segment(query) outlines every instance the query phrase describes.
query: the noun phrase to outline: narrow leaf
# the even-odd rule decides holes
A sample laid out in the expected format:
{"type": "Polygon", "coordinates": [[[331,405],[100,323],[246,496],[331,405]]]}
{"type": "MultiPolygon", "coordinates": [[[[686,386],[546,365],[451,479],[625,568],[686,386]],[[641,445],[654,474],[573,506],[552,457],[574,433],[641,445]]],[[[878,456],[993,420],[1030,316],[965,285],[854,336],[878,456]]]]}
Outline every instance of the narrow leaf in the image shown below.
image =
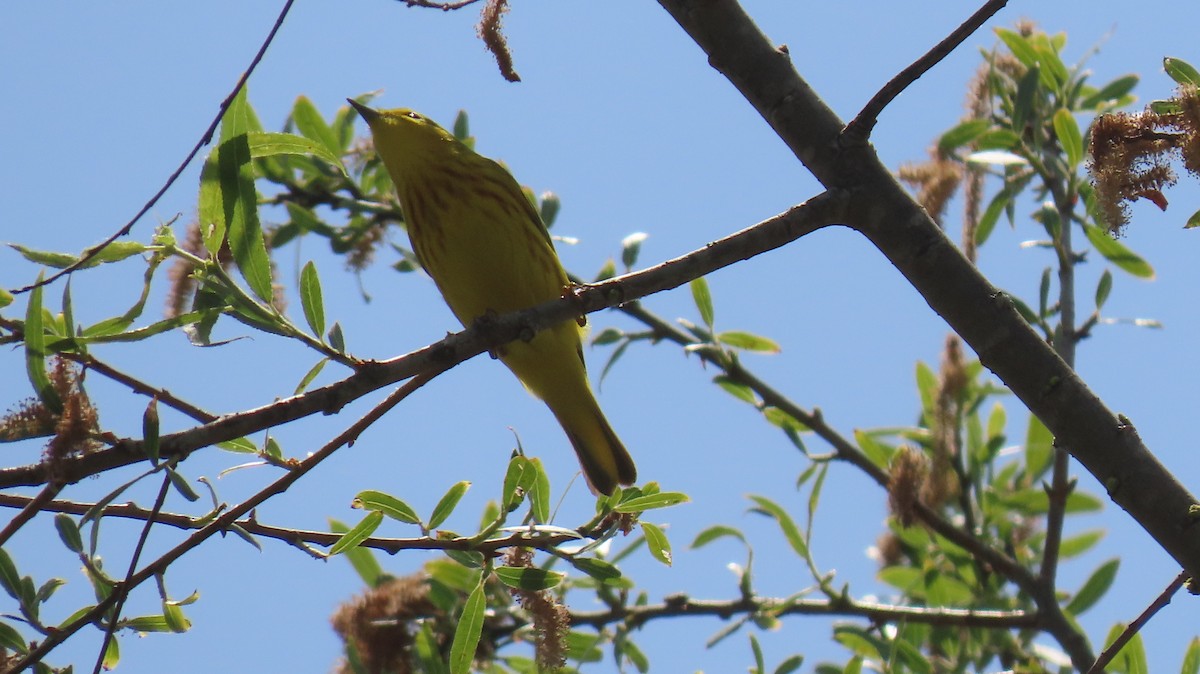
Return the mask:
{"type": "Polygon", "coordinates": [[[433,512],[429,519],[428,528],[435,529],[443,523],[449,516],[470,487],[472,483],[465,481],[460,481],[451,487],[441,499],[435,507],[433,512]]]}
{"type": "Polygon", "coordinates": [[[383,513],[379,511],[371,511],[357,525],[347,532],[327,551],[330,556],[336,555],[347,549],[356,547],[373,534],[383,520],[383,513]]]}
{"type": "Polygon", "coordinates": [[[636,497],[621,503],[614,508],[615,513],[635,513],[653,509],[669,507],[689,502],[690,498],[685,494],[677,492],[662,492],[648,495],[636,497]]]}
{"type": "Polygon", "coordinates": [[[672,556],[670,543],[663,530],[656,525],[646,522],[641,522],[640,524],[648,545],[649,550],[654,558],[668,566],[672,566],[672,556]]]}
{"type": "Polygon", "coordinates": [[[713,325],[714,317],[714,311],[712,299],[707,283],[702,276],[693,280],[690,284],[694,302],[705,325],[711,329],[713,325]]]}
{"type": "Polygon", "coordinates": [[[1151,265],[1118,241],[1109,236],[1106,231],[1098,227],[1084,224],[1086,237],[1101,255],[1121,269],[1139,278],[1150,280],[1155,277],[1155,273],[1151,265]]]}
{"type": "Polygon", "coordinates": [[[1068,164],[1073,172],[1080,164],[1084,155],[1083,139],[1078,124],[1069,110],[1061,108],[1055,112],[1053,119],[1053,125],[1059,142],[1067,156],[1068,164]]]}
{"type": "Polygon", "coordinates": [[[1169,57],[1165,57],[1163,61],[1164,70],[1173,80],[1180,84],[1188,84],[1196,87],[1200,87],[1200,72],[1189,63],[1177,58],[1169,57]]]}
{"type": "Polygon", "coordinates": [[[498,579],[507,586],[515,589],[534,592],[548,589],[558,586],[567,575],[563,573],[554,572],[539,568],[507,567],[497,567],[494,572],[498,579]]]}
{"type": "MultiPolygon", "coordinates": [[[[378,587],[382,579],[386,577],[381,565],[370,549],[359,547],[345,549],[341,555],[348,560],[363,581],[368,587],[378,587]]],[[[344,534],[350,530],[344,523],[330,519],[330,532],[344,534]]]]}
{"type": "Polygon", "coordinates": [[[450,651],[449,666],[451,674],[469,674],[481,634],[486,606],[483,584],[481,581],[470,594],[459,618],[450,651]]]}
{"type": "Polygon", "coordinates": [[[752,510],[773,518],[777,521],[789,544],[800,557],[807,559],[808,555],[808,548],[800,531],[792,518],[782,507],[763,496],[751,495],[750,497],[758,506],[752,510]]]}
{"type": "Polygon", "coordinates": [[[25,351],[27,375],[34,390],[43,404],[54,414],[60,414],[63,409],[62,401],[50,382],[46,369],[46,340],[42,302],[43,290],[41,283],[44,274],[39,274],[35,288],[30,292],[25,320],[25,351]]]}
{"type": "Polygon", "coordinates": [[[301,272],[300,281],[300,294],[303,311],[307,322],[311,330],[319,339],[325,332],[325,318],[321,286],[319,276],[313,262],[311,260],[306,263],[301,272]]]}
{"type": "Polygon", "coordinates": [[[371,490],[367,490],[358,493],[353,500],[352,507],[366,510],[379,511],[391,518],[406,523],[419,525],[421,521],[415,510],[405,502],[393,496],[382,492],[371,490]]]}
{"type": "Polygon", "coordinates": [[[1103,563],[1085,580],[1084,584],[1067,603],[1067,609],[1070,614],[1077,616],[1094,606],[1112,585],[1112,580],[1117,578],[1117,568],[1121,566],[1121,559],[1111,559],[1103,563]]]}

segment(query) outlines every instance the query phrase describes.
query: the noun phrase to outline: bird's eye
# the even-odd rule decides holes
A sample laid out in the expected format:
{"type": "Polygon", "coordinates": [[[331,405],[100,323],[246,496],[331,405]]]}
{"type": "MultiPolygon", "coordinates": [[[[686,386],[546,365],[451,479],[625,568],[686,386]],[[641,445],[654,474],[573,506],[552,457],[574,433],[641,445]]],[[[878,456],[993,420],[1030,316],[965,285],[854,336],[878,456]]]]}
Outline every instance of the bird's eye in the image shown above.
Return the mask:
{"type": "Polygon", "coordinates": [[[408,117],[415,120],[420,120],[422,119],[421,115],[415,112],[410,111],[407,114],[408,117]]]}

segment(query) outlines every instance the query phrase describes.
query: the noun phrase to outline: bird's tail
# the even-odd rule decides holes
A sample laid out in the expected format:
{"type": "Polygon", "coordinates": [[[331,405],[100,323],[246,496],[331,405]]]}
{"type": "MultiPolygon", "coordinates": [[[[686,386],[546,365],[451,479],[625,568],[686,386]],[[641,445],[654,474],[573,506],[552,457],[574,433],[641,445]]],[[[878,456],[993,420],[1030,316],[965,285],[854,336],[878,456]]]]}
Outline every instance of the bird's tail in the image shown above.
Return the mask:
{"type": "Polygon", "coordinates": [[[577,455],[588,483],[593,492],[610,495],[618,484],[629,485],[636,481],[636,468],[630,455],[609,424],[590,390],[586,388],[572,401],[555,400],[553,405],[548,403],[567,435],[577,455]]]}

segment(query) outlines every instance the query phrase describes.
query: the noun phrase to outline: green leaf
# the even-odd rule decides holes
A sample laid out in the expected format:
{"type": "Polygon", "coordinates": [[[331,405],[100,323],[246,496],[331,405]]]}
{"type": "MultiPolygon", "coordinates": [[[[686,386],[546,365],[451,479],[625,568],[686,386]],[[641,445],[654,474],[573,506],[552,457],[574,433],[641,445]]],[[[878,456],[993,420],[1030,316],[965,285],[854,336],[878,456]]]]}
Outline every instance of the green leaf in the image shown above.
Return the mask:
{"type": "Polygon", "coordinates": [[[1019,61],[1028,68],[1033,69],[1038,65],[1038,55],[1034,47],[1027,38],[1015,31],[1005,28],[998,28],[994,31],[1019,61]]]}
{"type": "Polygon", "coordinates": [[[1093,606],[1110,588],[1116,576],[1120,563],[1120,558],[1114,558],[1103,563],[1096,569],[1066,606],[1066,610],[1074,616],[1079,616],[1093,606]]]}
{"type": "Polygon", "coordinates": [[[176,633],[183,633],[188,631],[191,627],[191,622],[186,617],[181,607],[175,603],[171,602],[163,602],[163,616],[165,621],[171,632],[176,633]]]}
{"type": "MultiPolygon", "coordinates": [[[[388,577],[384,572],[378,560],[370,549],[359,547],[343,550],[343,555],[368,587],[378,587],[382,580],[388,577]]],[[[330,518],[330,531],[339,534],[346,534],[350,530],[344,523],[330,518]]]]}
{"type": "Polygon", "coordinates": [[[168,468],[167,475],[172,487],[182,496],[187,500],[191,502],[195,502],[199,499],[199,495],[194,491],[184,476],[176,471],[168,468]]]}
{"type": "Polygon", "coordinates": [[[668,566],[672,566],[672,556],[670,543],[663,530],[656,525],[646,522],[640,522],[641,527],[645,536],[649,550],[654,558],[668,566]]]}
{"type": "Polygon", "coordinates": [[[1053,436],[1044,424],[1035,417],[1031,416],[1027,429],[1025,443],[1025,449],[1026,471],[1031,482],[1039,479],[1049,467],[1053,456],[1053,436]]]}
{"type": "Polygon", "coordinates": [[[534,471],[534,479],[527,493],[530,504],[530,511],[535,523],[545,524],[550,522],[551,516],[551,502],[552,496],[549,478],[540,459],[531,457],[530,464],[534,471]]]}
{"type": "Polygon", "coordinates": [[[340,144],[335,135],[313,103],[307,97],[302,95],[297,98],[292,110],[292,118],[297,128],[304,136],[321,144],[335,158],[341,154],[340,144]]]}
{"type": "Polygon", "coordinates": [[[553,225],[561,208],[561,201],[559,197],[552,192],[546,191],[541,195],[538,207],[539,215],[543,223],[548,230],[553,225]]]}
{"type": "Polygon", "coordinates": [[[29,652],[28,645],[25,640],[17,630],[6,623],[0,622],[0,647],[23,655],[29,652]]]}
{"type": "Polygon", "coordinates": [[[471,483],[467,481],[460,481],[451,487],[436,505],[427,526],[430,530],[435,529],[443,523],[449,516],[470,487],[471,483]]]}
{"type": "Polygon", "coordinates": [[[724,537],[730,537],[738,539],[744,544],[746,543],[745,537],[739,529],[723,525],[716,525],[705,529],[698,534],[691,544],[692,549],[701,548],[709,543],[724,537]]]}
{"type": "Polygon", "coordinates": [[[1139,76],[1131,74],[1113,80],[1096,92],[1083,99],[1079,104],[1079,108],[1085,110],[1097,109],[1103,105],[1120,100],[1130,93],[1139,81],[1139,76]]]}
{"type": "Polygon", "coordinates": [[[1106,269],[1103,273],[1098,283],[1095,293],[1095,300],[1096,310],[1099,311],[1105,303],[1112,289],[1112,276],[1110,271],[1106,269]]]}
{"type": "Polygon", "coordinates": [[[300,281],[300,296],[304,315],[311,330],[319,339],[325,330],[325,318],[321,286],[319,276],[313,262],[311,260],[306,263],[301,272],[300,281]]]}
{"type": "Polygon", "coordinates": [[[247,143],[250,144],[250,156],[258,160],[283,155],[289,155],[301,157],[316,157],[346,176],[346,168],[342,163],[341,152],[331,152],[320,142],[290,133],[267,133],[255,131],[246,134],[247,143]]]}
{"type": "Polygon", "coordinates": [[[1186,650],[1181,669],[1181,674],[1200,674],[1200,637],[1193,637],[1186,650]]]}
{"type": "Polygon", "coordinates": [[[942,134],[938,141],[938,152],[943,155],[948,155],[958,148],[971,142],[990,129],[990,120],[982,119],[970,119],[961,123],[942,134]]]}
{"type": "Polygon", "coordinates": [[[120,660],[120,656],[119,641],[115,634],[112,634],[107,642],[102,660],[102,668],[106,671],[110,671],[116,668],[120,660]]]}
{"type": "Polygon", "coordinates": [[[705,325],[711,330],[714,319],[714,311],[712,299],[707,283],[702,276],[693,280],[690,284],[694,302],[705,325]]]}
{"type": "Polygon", "coordinates": [[[640,674],[646,674],[650,669],[650,664],[648,658],[634,642],[627,638],[621,641],[619,648],[620,654],[630,661],[640,674]]]}
{"type": "Polygon", "coordinates": [[[63,410],[63,402],[53,387],[46,370],[46,340],[42,302],[44,288],[42,284],[43,274],[39,273],[35,287],[30,292],[24,326],[26,367],[29,380],[34,390],[43,404],[54,414],[61,414],[63,410]]]}
{"type": "Polygon", "coordinates": [[[755,666],[750,671],[754,674],[766,674],[764,658],[761,647],[756,637],[750,633],[749,638],[755,662],[755,666]]]}
{"type": "Polygon", "coordinates": [[[385,493],[373,490],[367,490],[357,493],[352,502],[352,507],[372,511],[378,511],[391,518],[405,523],[421,525],[421,521],[415,510],[405,502],[395,497],[385,493]]]}
{"type": "Polygon", "coordinates": [[[1139,278],[1150,280],[1156,276],[1152,266],[1112,237],[1104,230],[1093,225],[1084,224],[1084,230],[1088,239],[1098,252],[1115,265],[1125,271],[1139,278]]]}
{"type": "Polygon", "coordinates": [[[774,674],[791,674],[799,670],[803,662],[803,656],[799,655],[792,655],[779,664],[774,671],[774,674]]]}
{"type": "Polygon", "coordinates": [[[330,549],[327,554],[331,556],[336,555],[350,548],[355,548],[372,535],[381,523],[384,515],[379,511],[371,511],[355,526],[343,535],[330,549]]]}
{"type": "Polygon", "coordinates": [[[749,404],[757,406],[758,402],[757,396],[749,386],[732,380],[727,375],[721,374],[714,377],[713,380],[719,387],[736,398],[749,404]]]}
{"type": "Polygon", "coordinates": [[[643,242],[648,238],[648,234],[641,232],[636,232],[625,237],[622,241],[622,251],[621,255],[622,263],[627,271],[633,268],[636,263],[643,242]]]}
{"type": "Polygon", "coordinates": [[[661,492],[632,498],[619,504],[614,508],[614,512],[623,513],[638,513],[653,509],[670,507],[689,502],[690,498],[686,494],[678,492],[661,492]]]}
{"type": "MultiPolygon", "coordinates": [[[[384,578],[389,578],[388,574],[383,572],[383,566],[379,566],[379,561],[371,550],[367,548],[350,548],[342,550],[342,555],[350,564],[368,588],[377,588],[384,578]]],[[[329,519],[329,530],[337,534],[345,534],[351,528],[335,519],[329,519]]]]}
{"type": "Polygon", "coordinates": [[[558,586],[567,575],[563,573],[554,572],[539,568],[509,567],[497,567],[494,572],[498,579],[507,586],[515,589],[534,592],[548,589],[558,586]]]}
{"type": "Polygon", "coordinates": [[[1077,556],[1089,550],[1105,536],[1106,532],[1102,529],[1095,529],[1070,537],[1064,538],[1060,546],[1059,557],[1065,559],[1077,556]]]}
{"type": "Polygon", "coordinates": [[[938,377],[931,367],[923,362],[917,361],[915,376],[923,411],[927,416],[932,415],[939,386],[938,377]]]}
{"type": "MultiPolygon", "coordinates": [[[[118,262],[133,256],[138,255],[148,250],[147,246],[139,242],[125,241],[116,241],[109,244],[78,268],[86,269],[105,263],[118,262]]],[[[9,246],[18,252],[29,261],[59,269],[65,268],[77,264],[83,255],[34,250],[11,242],[9,246]]],[[[88,249],[85,254],[89,252],[94,249],[88,249]]]]}
{"type": "Polygon", "coordinates": [[[1163,60],[1163,66],[1166,73],[1176,82],[1180,84],[1188,84],[1196,87],[1200,87],[1200,72],[1190,64],[1180,59],[1166,56],[1163,60]]]}
{"type": "Polygon", "coordinates": [[[1008,188],[1004,188],[995,195],[980,218],[974,234],[976,246],[981,246],[987,241],[998,222],[999,218],[1013,199],[1013,194],[1008,188]]]}
{"type": "Polygon", "coordinates": [[[1185,224],[1184,228],[1189,229],[1194,228],[1200,226],[1200,210],[1198,210],[1190,216],[1185,224]]]}
{"type": "Polygon", "coordinates": [[[218,169],[228,241],[235,262],[244,279],[260,300],[270,303],[273,296],[271,268],[257,212],[258,195],[255,186],[247,136],[241,135],[222,143],[219,149],[218,169]]]}
{"type": "Polygon", "coordinates": [[[622,578],[622,574],[617,567],[602,560],[586,557],[579,557],[570,560],[573,566],[580,571],[605,584],[609,584],[622,578]]]}
{"type": "Polygon", "coordinates": [[[335,322],[330,329],[327,338],[328,342],[332,348],[339,353],[345,353],[345,339],[342,328],[338,322],[335,322]]]}
{"type": "Polygon", "coordinates": [[[470,594],[459,618],[450,651],[449,666],[451,674],[469,674],[480,638],[486,609],[486,602],[482,580],[470,594]]]}
{"type": "Polygon", "coordinates": [[[807,545],[799,529],[792,518],[782,507],[763,496],[751,495],[750,498],[758,505],[751,510],[771,517],[777,521],[790,546],[802,559],[807,559],[809,555],[807,545]]]}
{"type": "Polygon", "coordinates": [[[1057,138],[1067,156],[1068,164],[1072,172],[1076,170],[1080,164],[1084,155],[1083,139],[1078,125],[1072,113],[1064,108],[1061,108],[1054,113],[1053,124],[1057,138]]]}
{"type": "Polygon", "coordinates": [[[55,515],[55,525],[60,538],[66,547],[71,551],[78,554],[83,552],[83,542],[77,525],[72,517],[65,513],[59,513],[55,515]]]}
{"type": "Polygon", "coordinates": [[[779,344],[768,338],[741,331],[728,331],[717,334],[716,339],[721,343],[734,348],[761,353],[779,353],[781,349],[779,344]]]}
{"type": "Polygon", "coordinates": [[[454,137],[460,141],[464,141],[470,137],[469,128],[469,117],[465,110],[459,110],[457,114],[452,127],[454,137]]]}
{"type": "Polygon", "coordinates": [[[318,376],[325,366],[330,360],[327,356],[319,360],[304,376],[299,383],[294,391],[294,395],[298,395],[307,389],[308,385],[318,376]]]}
{"type": "Polygon", "coordinates": [[[1018,81],[1016,95],[1013,102],[1013,108],[1011,117],[1013,131],[1021,132],[1030,121],[1035,112],[1034,106],[1039,86],[1040,74],[1040,69],[1034,66],[1018,81]]]}

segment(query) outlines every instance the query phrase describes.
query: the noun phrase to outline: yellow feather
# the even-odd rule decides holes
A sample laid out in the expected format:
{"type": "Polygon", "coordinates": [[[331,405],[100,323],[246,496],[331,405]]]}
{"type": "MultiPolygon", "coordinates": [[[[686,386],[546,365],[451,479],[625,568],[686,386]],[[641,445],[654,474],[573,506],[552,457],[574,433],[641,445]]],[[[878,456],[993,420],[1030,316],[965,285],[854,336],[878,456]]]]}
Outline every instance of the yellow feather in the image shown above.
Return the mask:
{"type": "MultiPolygon", "coordinates": [[[[395,184],[413,249],[458,319],[466,326],[487,313],[501,314],[527,308],[560,297],[570,283],[539,215],[509,172],[491,159],[479,155],[429,119],[408,109],[374,110],[351,100],[372,131],[376,150],[395,184]]],[[[633,461],[604,416],[588,384],[582,353],[582,331],[572,320],[539,332],[531,341],[509,343],[497,354],[531,392],[545,401],[563,427],[576,452],[591,488],[607,495],[619,484],[632,484],[637,477],[633,461]]]]}

